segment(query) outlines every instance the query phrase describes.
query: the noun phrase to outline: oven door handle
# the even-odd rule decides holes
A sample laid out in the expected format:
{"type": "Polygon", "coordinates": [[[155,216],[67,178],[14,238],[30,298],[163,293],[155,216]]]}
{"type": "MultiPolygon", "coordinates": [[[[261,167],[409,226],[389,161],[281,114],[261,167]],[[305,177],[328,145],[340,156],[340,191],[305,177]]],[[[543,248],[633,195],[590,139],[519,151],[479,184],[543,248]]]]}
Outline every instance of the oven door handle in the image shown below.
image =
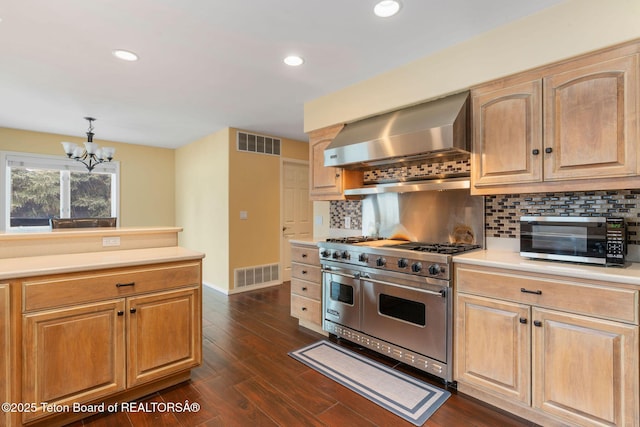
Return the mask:
{"type": "Polygon", "coordinates": [[[322,271],[323,272],[340,276],[352,279],[356,279],[360,278],[360,275],[358,274],[347,274],[334,271],[332,269],[328,268],[323,268],[322,271]]]}
{"type": "Polygon", "coordinates": [[[446,290],[442,289],[439,291],[433,291],[420,288],[401,285],[394,283],[379,280],[370,278],[366,276],[362,276],[364,280],[379,284],[390,286],[403,288],[405,289],[417,291],[428,294],[438,296],[444,298],[446,297],[446,290]]]}

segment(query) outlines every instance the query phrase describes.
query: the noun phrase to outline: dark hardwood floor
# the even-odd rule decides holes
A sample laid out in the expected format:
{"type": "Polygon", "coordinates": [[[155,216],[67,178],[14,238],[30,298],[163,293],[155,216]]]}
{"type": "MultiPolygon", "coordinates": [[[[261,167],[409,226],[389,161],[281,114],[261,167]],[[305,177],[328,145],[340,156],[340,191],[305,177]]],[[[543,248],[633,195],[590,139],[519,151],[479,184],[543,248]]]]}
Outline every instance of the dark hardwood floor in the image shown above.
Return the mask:
{"type": "MultiPolygon", "coordinates": [[[[413,426],[407,422],[355,393],[325,377],[288,356],[288,352],[319,340],[322,336],[298,327],[297,320],[289,315],[289,282],[280,286],[228,296],[206,288],[203,292],[203,364],[192,371],[191,380],[147,397],[143,401],[156,402],[197,402],[200,406],[199,412],[120,412],[93,416],[71,426],[186,426],[413,426]]],[[[514,418],[451,389],[452,397],[426,421],[425,426],[476,426],[480,427],[531,426],[535,424],[514,418]]],[[[392,360],[341,341],[340,343],[423,380],[443,387],[438,380],[392,360]]]]}

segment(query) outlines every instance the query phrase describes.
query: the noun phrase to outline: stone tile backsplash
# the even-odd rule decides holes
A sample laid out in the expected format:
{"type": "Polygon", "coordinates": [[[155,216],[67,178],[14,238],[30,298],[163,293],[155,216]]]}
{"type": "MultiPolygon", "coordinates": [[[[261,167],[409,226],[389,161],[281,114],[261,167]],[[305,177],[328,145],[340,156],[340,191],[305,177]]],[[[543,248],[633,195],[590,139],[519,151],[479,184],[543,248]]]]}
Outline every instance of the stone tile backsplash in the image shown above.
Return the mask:
{"type": "Polygon", "coordinates": [[[638,235],[640,222],[640,189],[628,190],[571,192],[498,195],[485,197],[485,229],[486,237],[511,238],[519,238],[519,217],[524,216],[614,216],[626,218],[628,239],[629,244],[640,244],[638,235]]]}

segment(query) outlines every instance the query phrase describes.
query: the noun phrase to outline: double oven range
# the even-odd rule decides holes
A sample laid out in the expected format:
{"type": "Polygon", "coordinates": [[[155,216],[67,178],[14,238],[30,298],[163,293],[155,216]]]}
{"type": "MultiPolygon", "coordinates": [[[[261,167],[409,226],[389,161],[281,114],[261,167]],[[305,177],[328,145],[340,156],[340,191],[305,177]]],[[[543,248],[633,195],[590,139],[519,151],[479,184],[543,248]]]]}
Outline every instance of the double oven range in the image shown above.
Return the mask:
{"type": "Polygon", "coordinates": [[[452,255],[479,248],[477,244],[455,243],[434,244],[362,237],[333,239],[318,243],[322,268],[323,300],[323,328],[329,333],[353,342],[439,377],[448,382],[452,382],[452,290],[451,283],[452,255]]]}

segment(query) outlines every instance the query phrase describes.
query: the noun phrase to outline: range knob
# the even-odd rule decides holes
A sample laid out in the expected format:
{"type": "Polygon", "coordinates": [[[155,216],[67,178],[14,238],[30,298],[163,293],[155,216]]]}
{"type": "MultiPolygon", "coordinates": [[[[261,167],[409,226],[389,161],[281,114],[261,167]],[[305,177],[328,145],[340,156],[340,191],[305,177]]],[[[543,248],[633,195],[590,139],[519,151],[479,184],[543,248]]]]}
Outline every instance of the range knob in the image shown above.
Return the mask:
{"type": "Polygon", "coordinates": [[[412,272],[417,273],[419,273],[422,269],[422,265],[420,262],[416,262],[412,264],[411,268],[412,272]]]}
{"type": "Polygon", "coordinates": [[[382,257],[378,257],[376,261],[376,266],[380,267],[384,267],[386,264],[386,259],[382,257]]]}
{"type": "Polygon", "coordinates": [[[430,275],[437,275],[442,271],[441,267],[437,264],[433,264],[428,267],[428,271],[430,275]]]}
{"type": "Polygon", "coordinates": [[[397,262],[398,268],[407,268],[408,266],[408,260],[404,258],[399,258],[397,262]]]}
{"type": "Polygon", "coordinates": [[[330,256],[330,252],[326,249],[325,249],[321,251],[320,255],[324,258],[326,258],[330,256]]]}
{"type": "Polygon", "coordinates": [[[348,251],[343,251],[341,255],[341,258],[344,259],[350,259],[350,255],[348,251]]]}
{"type": "Polygon", "coordinates": [[[368,261],[368,255],[365,253],[361,253],[360,255],[359,253],[358,259],[360,262],[367,263],[368,261]]]}
{"type": "Polygon", "coordinates": [[[335,251],[334,251],[332,256],[333,256],[334,259],[338,259],[340,258],[342,254],[341,251],[337,250],[335,251]]]}

